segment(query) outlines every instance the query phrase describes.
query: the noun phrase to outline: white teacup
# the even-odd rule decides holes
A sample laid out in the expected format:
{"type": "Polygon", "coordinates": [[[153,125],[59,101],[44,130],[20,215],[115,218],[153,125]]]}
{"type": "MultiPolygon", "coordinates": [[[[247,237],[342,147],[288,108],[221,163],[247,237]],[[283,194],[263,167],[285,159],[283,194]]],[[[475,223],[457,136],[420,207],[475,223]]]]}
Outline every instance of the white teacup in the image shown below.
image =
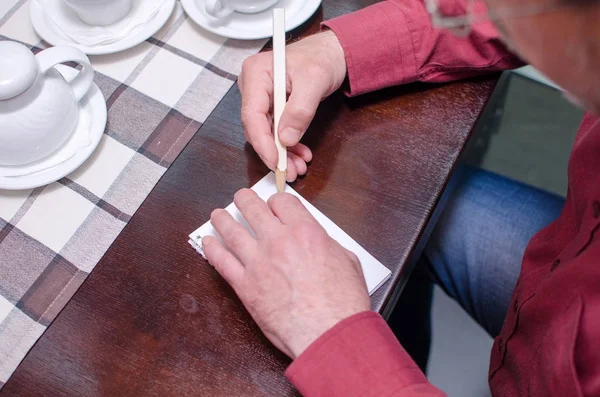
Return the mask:
{"type": "MultiPolygon", "coordinates": [[[[262,12],[275,5],[280,0],[204,0],[206,12],[210,15],[217,18],[222,18],[227,16],[236,11],[249,14],[262,12]]],[[[197,2],[201,4],[202,0],[197,2]]]]}
{"type": "Polygon", "coordinates": [[[131,9],[133,0],[64,0],[65,4],[72,8],[80,19],[86,24],[96,26],[105,26],[110,25],[119,21],[127,15],[131,9]]]}

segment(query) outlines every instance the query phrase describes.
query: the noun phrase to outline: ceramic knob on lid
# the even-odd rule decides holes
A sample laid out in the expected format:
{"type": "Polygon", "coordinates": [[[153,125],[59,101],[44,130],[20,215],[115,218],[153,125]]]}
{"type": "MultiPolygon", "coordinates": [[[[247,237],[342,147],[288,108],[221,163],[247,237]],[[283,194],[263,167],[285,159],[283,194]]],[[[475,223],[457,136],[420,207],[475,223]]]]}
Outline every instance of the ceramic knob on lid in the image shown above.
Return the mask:
{"type": "Polygon", "coordinates": [[[71,47],[55,47],[44,50],[35,55],[25,46],[16,42],[2,41],[0,45],[0,166],[20,166],[40,160],[51,155],[66,142],[77,125],[79,117],[79,102],[89,90],[93,81],[93,70],[87,56],[79,50],[71,47]],[[53,66],[73,60],[83,66],[76,78],[67,82],[53,66]]]}
{"type": "Polygon", "coordinates": [[[36,78],[39,70],[37,62],[32,52],[24,46],[14,42],[8,41],[0,41],[0,100],[4,100],[12,98],[22,93],[32,85],[36,78]]]}

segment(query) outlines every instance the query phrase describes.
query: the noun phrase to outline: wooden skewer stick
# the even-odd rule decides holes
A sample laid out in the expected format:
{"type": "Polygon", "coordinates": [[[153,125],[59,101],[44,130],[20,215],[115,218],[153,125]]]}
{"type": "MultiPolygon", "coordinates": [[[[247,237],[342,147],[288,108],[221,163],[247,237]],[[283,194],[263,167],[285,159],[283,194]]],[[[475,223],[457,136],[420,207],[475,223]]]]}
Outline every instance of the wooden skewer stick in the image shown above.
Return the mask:
{"type": "Polygon", "coordinates": [[[283,192],[285,187],[287,172],[287,148],[280,143],[279,136],[279,122],[285,107],[286,101],[286,72],[285,49],[285,9],[276,7],[273,11],[273,73],[274,89],[273,93],[274,105],[273,113],[274,117],[274,132],[275,142],[278,153],[278,163],[275,171],[277,188],[278,192],[283,192]]]}

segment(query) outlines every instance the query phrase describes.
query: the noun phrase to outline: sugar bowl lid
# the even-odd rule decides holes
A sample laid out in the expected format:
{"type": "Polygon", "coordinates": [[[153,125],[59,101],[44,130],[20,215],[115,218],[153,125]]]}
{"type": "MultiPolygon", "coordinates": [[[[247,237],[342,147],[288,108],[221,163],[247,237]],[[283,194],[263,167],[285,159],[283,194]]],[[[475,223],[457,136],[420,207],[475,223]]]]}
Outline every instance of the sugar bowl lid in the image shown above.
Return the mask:
{"type": "Polygon", "coordinates": [[[37,77],[38,71],[38,65],[34,55],[27,47],[19,43],[10,41],[0,41],[0,100],[4,100],[12,98],[21,94],[31,86],[37,77]]]}

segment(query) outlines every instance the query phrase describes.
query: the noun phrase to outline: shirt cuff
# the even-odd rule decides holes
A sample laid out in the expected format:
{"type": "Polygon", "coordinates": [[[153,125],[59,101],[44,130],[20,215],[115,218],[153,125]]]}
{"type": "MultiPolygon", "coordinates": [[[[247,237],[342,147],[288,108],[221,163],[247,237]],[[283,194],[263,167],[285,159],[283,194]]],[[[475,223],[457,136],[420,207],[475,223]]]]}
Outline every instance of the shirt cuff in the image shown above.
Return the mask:
{"type": "Polygon", "coordinates": [[[341,321],[310,345],[287,369],[286,376],[300,392],[303,396],[372,396],[391,395],[390,392],[411,391],[415,394],[426,393],[439,394],[439,390],[429,384],[425,376],[401,346],[387,324],[379,314],[371,311],[360,313],[341,321]]]}
{"type": "Polygon", "coordinates": [[[386,87],[415,81],[417,77],[417,64],[411,36],[401,8],[389,2],[384,1],[355,12],[348,14],[323,22],[322,26],[329,28],[335,33],[343,48],[346,60],[349,83],[349,87],[346,91],[347,95],[354,96],[373,91],[386,87]]]}

